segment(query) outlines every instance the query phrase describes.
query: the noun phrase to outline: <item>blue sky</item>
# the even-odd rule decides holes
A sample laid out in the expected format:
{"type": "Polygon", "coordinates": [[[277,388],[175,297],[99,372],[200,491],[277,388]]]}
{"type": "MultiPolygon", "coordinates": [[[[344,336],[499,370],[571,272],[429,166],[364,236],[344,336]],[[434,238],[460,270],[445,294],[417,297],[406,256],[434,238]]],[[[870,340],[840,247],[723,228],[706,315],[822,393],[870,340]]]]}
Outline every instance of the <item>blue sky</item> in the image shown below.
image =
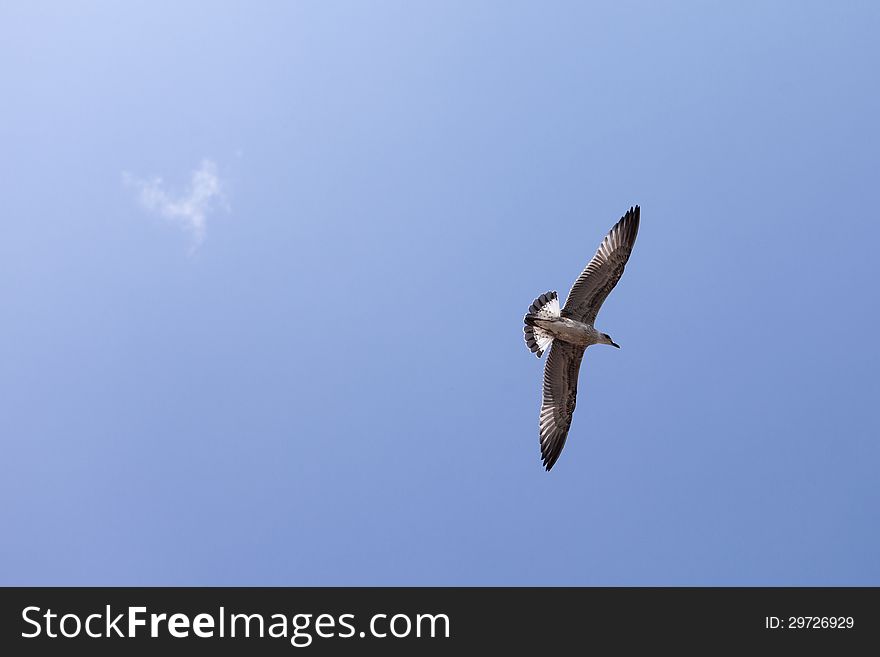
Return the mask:
{"type": "Polygon", "coordinates": [[[0,8],[0,178],[0,440],[0,584],[46,585],[880,585],[880,461],[877,219],[880,16],[876,3],[757,3],[246,2],[9,3],[0,8]],[[521,318],[534,296],[554,288],[564,296],[610,226],[635,202],[642,205],[642,231],[626,273],[596,322],[623,348],[591,347],[581,371],[578,407],[565,451],[551,474],[541,469],[536,430],[542,366],[522,343],[521,318]]]}

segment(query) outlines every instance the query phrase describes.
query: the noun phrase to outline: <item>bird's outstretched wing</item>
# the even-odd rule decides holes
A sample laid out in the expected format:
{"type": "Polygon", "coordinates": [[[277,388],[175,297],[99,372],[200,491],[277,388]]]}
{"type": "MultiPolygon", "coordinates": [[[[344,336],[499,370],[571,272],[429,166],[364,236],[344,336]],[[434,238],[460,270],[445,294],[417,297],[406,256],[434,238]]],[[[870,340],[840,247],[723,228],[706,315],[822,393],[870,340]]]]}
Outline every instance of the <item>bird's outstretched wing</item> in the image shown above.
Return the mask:
{"type": "Polygon", "coordinates": [[[596,253],[572,287],[562,311],[563,316],[592,325],[603,303],[622,275],[638,233],[640,210],[639,206],[634,206],[616,223],[605,237],[596,253]]]}
{"type": "Polygon", "coordinates": [[[558,459],[567,438],[576,402],[578,375],[585,347],[573,345],[556,339],[552,345],[544,370],[543,393],[539,424],[541,453],[544,466],[548,472],[558,459]]]}

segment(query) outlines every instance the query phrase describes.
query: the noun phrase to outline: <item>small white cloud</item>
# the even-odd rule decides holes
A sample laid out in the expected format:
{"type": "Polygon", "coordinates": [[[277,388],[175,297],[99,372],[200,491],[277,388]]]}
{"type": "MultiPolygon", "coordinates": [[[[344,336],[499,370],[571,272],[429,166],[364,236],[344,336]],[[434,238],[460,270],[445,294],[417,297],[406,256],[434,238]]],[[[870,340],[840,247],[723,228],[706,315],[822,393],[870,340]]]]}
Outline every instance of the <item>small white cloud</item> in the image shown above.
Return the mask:
{"type": "Polygon", "coordinates": [[[123,173],[123,180],[126,185],[137,189],[140,204],[149,211],[155,212],[189,231],[193,237],[192,251],[199,247],[205,238],[207,217],[217,207],[228,209],[215,163],[208,159],[203,159],[198,168],[192,172],[190,183],[185,193],[176,197],[165,190],[162,178],[139,179],[126,172],[123,173]]]}

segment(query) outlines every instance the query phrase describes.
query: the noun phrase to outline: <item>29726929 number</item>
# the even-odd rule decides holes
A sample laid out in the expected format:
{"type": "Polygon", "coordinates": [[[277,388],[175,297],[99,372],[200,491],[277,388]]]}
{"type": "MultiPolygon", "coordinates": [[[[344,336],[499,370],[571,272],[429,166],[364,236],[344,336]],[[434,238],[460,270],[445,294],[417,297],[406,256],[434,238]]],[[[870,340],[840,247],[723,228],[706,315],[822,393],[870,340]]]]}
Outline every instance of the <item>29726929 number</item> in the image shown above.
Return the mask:
{"type": "Polygon", "coordinates": [[[854,618],[850,616],[791,616],[787,617],[765,616],[765,628],[770,629],[851,629],[854,625],[854,618]]]}

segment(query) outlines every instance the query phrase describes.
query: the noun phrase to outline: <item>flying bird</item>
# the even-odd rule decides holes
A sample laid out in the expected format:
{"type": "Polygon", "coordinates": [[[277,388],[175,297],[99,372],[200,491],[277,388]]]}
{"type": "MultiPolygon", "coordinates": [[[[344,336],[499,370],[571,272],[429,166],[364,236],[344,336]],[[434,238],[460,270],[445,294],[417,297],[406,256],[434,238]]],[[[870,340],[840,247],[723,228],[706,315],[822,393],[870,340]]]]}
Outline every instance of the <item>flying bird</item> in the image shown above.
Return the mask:
{"type": "Polygon", "coordinates": [[[555,291],[545,293],[534,300],[524,318],[524,336],[527,347],[540,358],[544,351],[550,348],[544,371],[542,402],[539,419],[540,446],[543,465],[548,472],[558,460],[568,435],[575,409],[579,368],[586,348],[594,344],[605,344],[620,348],[609,335],[595,329],[593,325],[603,303],[622,276],[637,236],[641,209],[636,205],[629,210],[611,229],[586,267],[575,282],[562,309],[555,291]]]}

